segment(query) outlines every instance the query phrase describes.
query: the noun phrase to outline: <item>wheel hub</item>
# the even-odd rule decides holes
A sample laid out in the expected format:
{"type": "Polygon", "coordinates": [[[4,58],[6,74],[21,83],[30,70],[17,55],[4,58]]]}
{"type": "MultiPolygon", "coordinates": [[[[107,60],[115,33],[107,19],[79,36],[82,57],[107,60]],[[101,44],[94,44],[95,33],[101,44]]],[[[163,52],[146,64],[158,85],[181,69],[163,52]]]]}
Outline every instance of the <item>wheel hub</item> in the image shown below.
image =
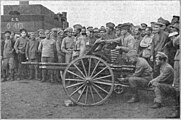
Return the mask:
{"type": "Polygon", "coordinates": [[[85,80],[85,84],[87,85],[91,85],[91,81],[92,81],[91,77],[86,77],[85,80]]]}

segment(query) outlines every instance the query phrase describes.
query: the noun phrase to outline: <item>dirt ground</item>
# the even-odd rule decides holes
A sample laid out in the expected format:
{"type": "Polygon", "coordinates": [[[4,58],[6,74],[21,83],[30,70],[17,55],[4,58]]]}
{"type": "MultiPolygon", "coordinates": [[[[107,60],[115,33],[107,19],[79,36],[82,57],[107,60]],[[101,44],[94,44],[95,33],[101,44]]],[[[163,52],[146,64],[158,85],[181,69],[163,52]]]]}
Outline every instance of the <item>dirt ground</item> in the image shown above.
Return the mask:
{"type": "Polygon", "coordinates": [[[151,109],[150,107],[153,103],[154,95],[152,91],[140,91],[140,97],[141,101],[137,103],[127,103],[127,101],[131,96],[129,91],[124,94],[118,95],[113,93],[107,101],[102,105],[90,107],[75,106],[67,107],[64,106],[64,100],[68,98],[63,89],[62,84],[41,83],[40,81],[30,80],[32,81],[26,80],[21,81],[15,81],[3,82],[1,85],[1,119],[15,119],[25,118],[30,119],[34,118],[38,119],[47,118],[47,119],[52,118],[60,118],[58,119],[65,118],[163,118],[169,115],[173,112],[174,108],[173,106],[174,100],[170,98],[164,100],[164,107],[157,109],[151,109]]]}

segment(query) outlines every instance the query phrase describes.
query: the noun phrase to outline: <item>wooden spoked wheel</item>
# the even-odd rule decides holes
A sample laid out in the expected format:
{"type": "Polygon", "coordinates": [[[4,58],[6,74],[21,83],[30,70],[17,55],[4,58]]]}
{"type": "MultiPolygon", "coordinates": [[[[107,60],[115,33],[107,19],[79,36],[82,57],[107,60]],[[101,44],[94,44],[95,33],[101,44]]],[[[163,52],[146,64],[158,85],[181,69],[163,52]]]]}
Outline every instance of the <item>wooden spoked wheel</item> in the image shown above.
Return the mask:
{"type": "Polygon", "coordinates": [[[93,56],[84,56],[76,59],[71,62],[66,68],[64,72],[63,79],[63,86],[66,93],[73,102],[79,105],[86,105],[84,106],[97,105],[102,104],[111,94],[114,88],[114,77],[113,72],[110,67],[105,61],[100,58],[93,56]]]}

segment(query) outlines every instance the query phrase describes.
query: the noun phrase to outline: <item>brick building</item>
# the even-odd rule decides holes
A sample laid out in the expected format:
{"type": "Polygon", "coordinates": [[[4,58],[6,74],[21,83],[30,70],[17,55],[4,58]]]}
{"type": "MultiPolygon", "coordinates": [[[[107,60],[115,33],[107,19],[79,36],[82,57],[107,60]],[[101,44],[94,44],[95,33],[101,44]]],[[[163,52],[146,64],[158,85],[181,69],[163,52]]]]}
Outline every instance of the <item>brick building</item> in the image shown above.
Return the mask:
{"type": "Polygon", "coordinates": [[[1,15],[1,31],[3,32],[7,30],[18,32],[20,29],[24,28],[28,30],[28,32],[37,31],[35,30],[42,29],[61,28],[65,29],[66,28],[70,25],[69,24],[67,21],[67,13],[65,12],[60,13],[56,14],[50,10],[43,6],[38,4],[36,5],[30,5],[28,1],[20,1],[20,4],[18,5],[4,5],[4,15],[1,15]]]}

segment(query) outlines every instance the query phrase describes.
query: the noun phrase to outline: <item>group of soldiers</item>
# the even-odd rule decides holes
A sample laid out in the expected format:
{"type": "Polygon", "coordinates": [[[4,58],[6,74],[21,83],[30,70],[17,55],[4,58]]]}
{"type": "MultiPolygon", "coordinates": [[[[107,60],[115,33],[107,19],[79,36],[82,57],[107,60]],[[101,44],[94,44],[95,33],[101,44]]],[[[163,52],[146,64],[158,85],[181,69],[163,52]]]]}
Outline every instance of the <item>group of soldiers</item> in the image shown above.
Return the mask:
{"type": "MultiPolygon", "coordinates": [[[[131,23],[118,24],[116,27],[113,22],[106,23],[106,26],[102,26],[99,28],[95,28],[91,26],[87,27],[87,28],[79,24],[74,25],[73,28],[69,27],[64,30],[60,28],[53,28],[50,30],[45,30],[41,29],[37,31],[28,33],[26,29],[20,29],[20,35],[14,34],[16,33],[7,30],[4,34],[4,39],[1,40],[2,73],[2,81],[8,81],[15,80],[15,73],[18,81],[29,75],[29,79],[39,79],[43,82],[50,80],[51,82],[55,81],[54,75],[59,73],[57,72],[49,71],[49,79],[46,71],[40,72],[37,65],[27,67],[22,65],[21,63],[26,61],[35,62],[45,62],[70,63],[74,59],[86,55],[95,44],[103,42],[106,43],[104,50],[105,54],[120,53],[114,51],[121,51],[121,56],[123,59],[131,61],[136,67],[135,73],[131,76],[121,79],[121,81],[129,81],[134,96],[127,102],[132,103],[139,101],[138,91],[138,87],[153,86],[156,97],[152,108],[160,108],[162,105],[163,97],[171,95],[177,96],[175,100],[179,101],[179,73],[180,68],[179,59],[179,41],[180,37],[179,32],[179,16],[173,16],[171,22],[160,17],[156,22],[151,22],[151,27],[144,23],[135,26],[131,23]]],[[[175,116],[179,116],[179,106],[177,108],[175,116]]]]}

